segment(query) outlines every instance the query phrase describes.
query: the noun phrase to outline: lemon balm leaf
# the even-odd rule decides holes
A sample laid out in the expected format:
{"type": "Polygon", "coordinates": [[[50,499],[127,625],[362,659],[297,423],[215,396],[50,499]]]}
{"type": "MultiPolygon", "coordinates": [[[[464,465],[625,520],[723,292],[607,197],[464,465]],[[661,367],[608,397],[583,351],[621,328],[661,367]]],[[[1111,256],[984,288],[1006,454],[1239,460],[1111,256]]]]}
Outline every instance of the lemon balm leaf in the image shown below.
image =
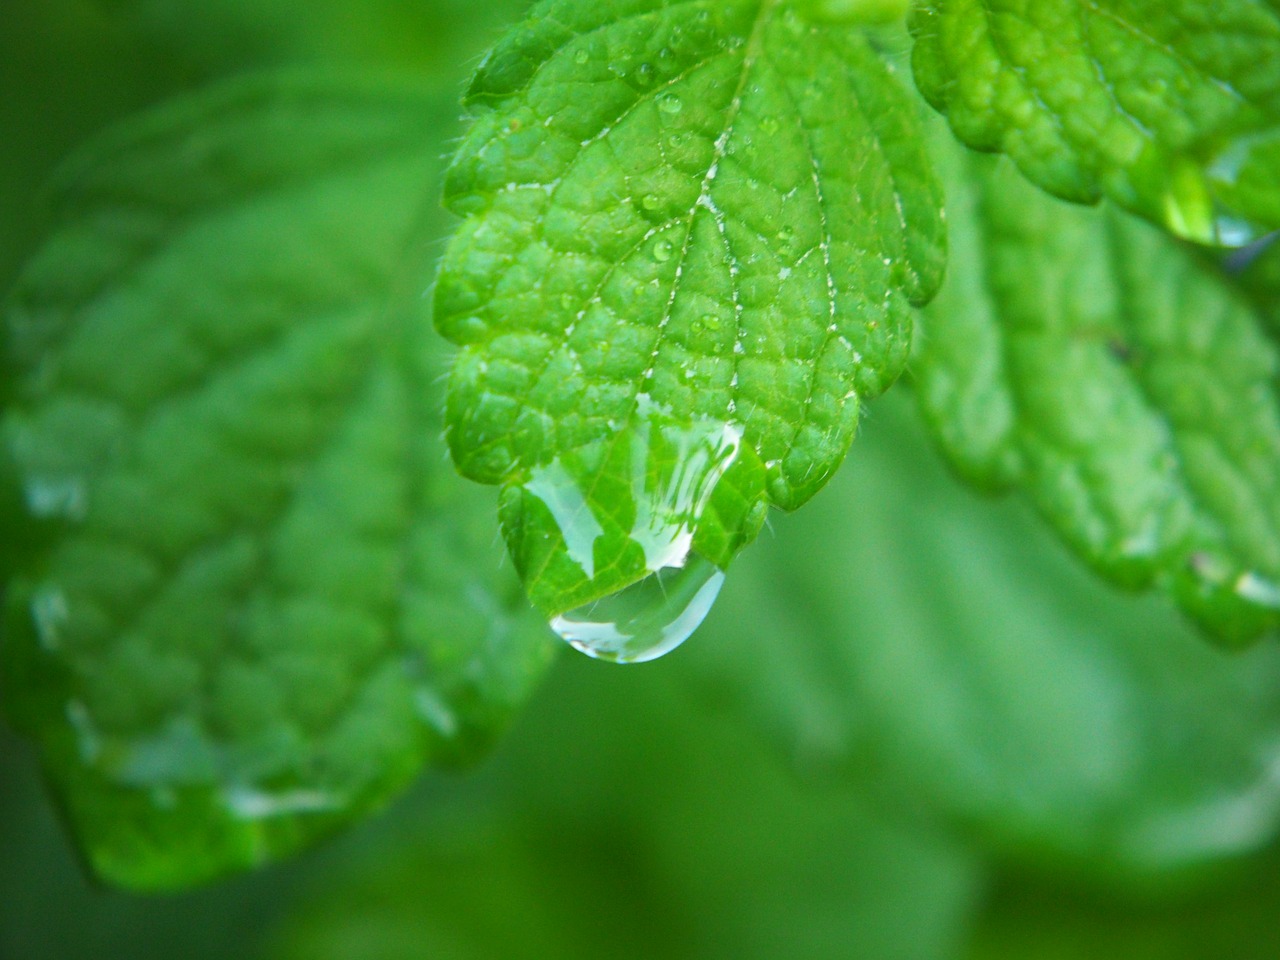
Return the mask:
{"type": "Polygon", "coordinates": [[[282,75],[235,82],[174,103],[109,134],[71,163],[56,184],[57,224],[19,282],[3,316],[10,402],[0,424],[4,483],[20,497],[20,513],[4,517],[13,576],[5,596],[2,658],[7,712],[35,741],[89,863],[103,880],[135,889],[175,889],[285,856],[386,802],[426,765],[463,762],[490,740],[536,679],[551,650],[545,627],[528,621],[516,579],[500,575],[489,502],[449,470],[442,434],[444,356],[425,313],[420,283],[435,232],[440,146],[450,129],[448,100],[393,80],[282,75]]]}
{"type": "Polygon", "coordinates": [[[1058,197],[1086,203],[1105,196],[1196,242],[1236,246],[1280,225],[1280,8],[1261,0],[1048,0],[1031,4],[1014,0],[924,0],[913,14],[913,70],[922,93],[947,117],[956,135],[974,149],[1006,152],[1030,180],[1058,197]]]}
{"type": "Polygon", "coordinates": [[[1165,589],[1209,632],[1229,644],[1245,643],[1280,625],[1280,351],[1256,308],[1217,269],[1157,229],[1111,208],[1089,209],[1061,203],[1022,183],[1008,165],[956,153],[946,167],[954,251],[947,285],[928,311],[916,373],[922,407],[944,449],[961,473],[991,488],[1022,488],[1071,547],[1101,573],[1124,587],[1165,589]]]}
{"type": "MultiPolygon", "coordinates": [[[[484,60],[466,98],[474,120],[447,174],[445,202],[465,218],[443,260],[435,293],[437,327],[461,349],[451,377],[447,427],[453,458],[464,476],[501,487],[503,531],[532,600],[547,616],[564,617],[586,650],[615,659],[638,659],[671,645],[677,631],[647,625],[652,596],[706,597],[687,577],[714,577],[757,532],[767,505],[798,508],[830,478],[853,439],[861,403],[894,382],[909,355],[912,304],[926,301],[939,283],[944,251],[939,191],[925,154],[914,103],[866,38],[853,13],[805,19],[814,5],[767,1],[552,0],[540,4],[484,60]],[[622,610],[603,613],[589,605],[664,572],[683,582],[621,601],[622,610]]],[[[689,623],[689,606],[657,617],[689,623]]]]}

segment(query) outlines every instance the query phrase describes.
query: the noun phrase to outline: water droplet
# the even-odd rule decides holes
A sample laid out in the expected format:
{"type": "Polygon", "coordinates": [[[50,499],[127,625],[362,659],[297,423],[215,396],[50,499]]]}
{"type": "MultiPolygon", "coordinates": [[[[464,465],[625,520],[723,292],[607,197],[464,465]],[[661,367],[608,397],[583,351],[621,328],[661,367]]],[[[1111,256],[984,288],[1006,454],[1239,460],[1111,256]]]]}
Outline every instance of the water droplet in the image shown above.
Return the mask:
{"type": "Polygon", "coordinates": [[[657,104],[660,111],[667,114],[672,115],[680,113],[684,106],[683,101],[679,95],[668,92],[658,97],[657,104]]]}
{"type": "Polygon", "coordinates": [[[585,65],[590,59],[589,53],[584,49],[579,49],[574,56],[575,63],[579,65],[585,65]]]}
{"type": "Polygon", "coordinates": [[[525,490],[540,499],[547,507],[560,530],[569,556],[581,569],[587,580],[595,577],[594,544],[603,533],[603,529],[593,513],[582,490],[560,461],[556,460],[534,470],[529,481],[525,485],[525,490]]]}
{"type": "Polygon", "coordinates": [[[27,508],[32,517],[39,519],[63,519],[77,521],[85,519],[88,507],[88,494],[83,480],[78,478],[56,477],[43,477],[28,481],[24,491],[27,508]]]}
{"type": "Polygon", "coordinates": [[[578,650],[594,658],[621,663],[637,663],[656,659],[683,643],[701,624],[711,609],[724,581],[724,572],[703,558],[694,555],[682,567],[667,567],[610,596],[552,619],[551,628],[578,650]]]}
{"type": "Polygon", "coordinates": [[[656,242],[653,248],[653,255],[655,259],[660,262],[665,262],[670,259],[674,251],[674,245],[668,240],[663,239],[656,242]]]}
{"type": "Polygon", "coordinates": [[[1179,237],[1199,244],[1235,248],[1246,246],[1260,238],[1266,231],[1229,209],[1219,197],[1224,193],[1229,193],[1236,185],[1242,166],[1247,163],[1248,145],[1234,144],[1219,153],[1205,170],[1194,160],[1186,159],[1174,164],[1168,177],[1163,206],[1163,218],[1168,229],[1179,237]]]}
{"type": "Polygon", "coordinates": [[[650,193],[644,196],[641,201],[642,208],[648,211],[656,211],[661,204],[661,199],[655,194],[650,193]]]}
{"type": "Polygon", "coordinates": [[[334,809],[342,805],[337,798],[324,791],[300,789],[280,791],[269,791],[246,785],[235,785],[227,789],[223,795],[226,806],[233,816],[245,820],[259,820],[302,813],[317,813],[334,809]]]}
{"type": "Polygon", "coordinates": [[[1280,584],[1259,574],[1255,571],[1249,571],[1240,575],[1235,581],[1234,590],[1237,595],[1253,604],[1273,610],[1280,610],[1280,584]]]}
{"type": "Polygon", "coordinates": [[[79,700],[71,700],[66,705],[66,716],[75,736],[78,752],[83,763],[92,766],[101,758],[103,748],[102,737],[85,704],[79,700]]]}
{"type": "Polygon", "coordinates": [[[766,134],[771,136],[776,134],[779,129],[779,123],[775,116],[769,115],[762,118],[760,122],[761,130],[766,134]]]}
{"type": "MultiPolygon", "coordinates": [[[[519,522],[503,530],[518,531],[517,539],[508,541],[531,598],[550,613],[552,627],[569,642],[595,656],[627,662],[653,658],[681,643],[706,615],[723,578],[717,562],[694,552],[694,543],[715,490],[742,452],[742,432],[739,426],[708,418],[683,419],[641,394],[628,421],[618,425],[614,434],[536,468],[508,504],[520,508],[519,522]],[[565,602],[566,594],[592,601],[568,612],[552,605],[565,602]],[[527,511],[535,502],[544,519],[530,521],[527,511]],[[547,518],[555,525],[548,533],[547,518]]],[[[717,513],[718,522],[733,530],[732,509],[717,513]]]]}
{"type": "Polygon", "coordinates": [[[641,64],[635,72],[635,76],[638,83],[643,86],[648,86],[654,81],[654,69],[652,64],[646,62],[641,64]]]}
{"type": "Polygon", "coordinates": [[[720,317],[712,313],[706,313],[701,318],[701,323],[707,330],[715,331],[719,329],[721,325],[720,317]]]}
{"type": "Polygon", "coordinates": [[[459,722],[454,712],[436,691],[420,685],[414,692],[413,701],[416,714],[441,736],[447,739],[454,739],[459,733],[459,722]]]}
{"type": "Polygon", "coordinates": [[[71,615],[65,594],[56,587],[45,586],[34,591],[30,605],[32,619],[40,645],[48,652],[56,652],[62,648],[62,631],[71,615]]]}
{"type": "Polygon", "coordinates": [[[795,234],[794,228],[789,225],[784,225],[777,234],[777,239],[784,244],[789,244],[794,240],[795,234]]]}

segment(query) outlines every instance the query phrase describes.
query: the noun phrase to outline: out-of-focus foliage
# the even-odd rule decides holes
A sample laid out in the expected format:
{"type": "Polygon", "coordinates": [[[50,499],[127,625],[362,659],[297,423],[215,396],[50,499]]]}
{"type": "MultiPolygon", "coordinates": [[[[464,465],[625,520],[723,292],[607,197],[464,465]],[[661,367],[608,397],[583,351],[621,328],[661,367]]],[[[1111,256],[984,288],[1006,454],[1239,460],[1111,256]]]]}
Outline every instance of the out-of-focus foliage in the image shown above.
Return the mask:
{"type": "Polygon", "coordinates": [[[1159,603],[1115,595],[1072,564],[1018,504],[984,502],[958,488],[925,444],[911,411],[892,396],[880,401],[863,431],[862,452],[806,512],[776,522],[777,539],[745,556],[725,591],[724,606],[685,656],[697,666],[701,696],[720,699],[756,719],[802,770],[866,779],[892,801],[965,823],[1007,855],[1156,882],[1179,869],[1255,849],[1268,841],[1280,820],[1280,784],[1274,780],[1280,741],[1280,650],[1266,645],[1233,659],[1215,652],[1159,603]]]}
{"type": "Polygon", "coordinates": [[[13,720],[40,743],[49,772],[95,871],[110,882],[142,889],[176,888],[288,854],[386,801],[425,765],[471,757],[523,700],[552,653],[551,639],[494,558],[483,496],[457,481],[442,459],[440,373],[445,364],[415,283],[430,261],[425,245],[440,231],[434,176],[451,109],[415,81],[274,74],[220,85],[121,128],[77,156],[59,175],[56,228],[20,277],[3,317],[11,399],[0,419],[0,482],[21,494],[3,549],[14,570],[4,602],[3,686],[13,720]]]}
{"type": "Polygon", "coordinates": [[[672,683],[680,664],[605,676],[577,659],[563,664],[534,713],[522,721],[493,771],[503,789],[477,801],[443,802],[430,823],[409,825],[303,899],[274,957],[290,960],[438,957],[460,960],[523,956],[578,958],[827,958],[854,944],[860,957],[953,957],[982,877],[977,858],[933,831],[903,826],[869,806],[857,781],[815,789],[789,776],[755,732],[729,718],[709,716],[672,683]]]}

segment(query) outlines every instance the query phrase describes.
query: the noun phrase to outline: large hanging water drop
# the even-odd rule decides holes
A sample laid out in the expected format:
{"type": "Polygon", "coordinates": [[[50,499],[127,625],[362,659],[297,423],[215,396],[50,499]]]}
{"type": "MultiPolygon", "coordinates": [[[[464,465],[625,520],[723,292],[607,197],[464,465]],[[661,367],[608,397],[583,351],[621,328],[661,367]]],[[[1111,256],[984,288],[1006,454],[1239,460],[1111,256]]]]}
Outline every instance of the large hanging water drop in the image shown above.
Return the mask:
{"type": "Polygon", "coordinates": [[[694,555],[681,567],[667,567],[618,592],[573,611],[554,617],[550,623],[552,629],[576,649],[594,658],[621,663],[637,663],[656,659],[683,643],[701,624],[713,606],[724,580],[725,573],[709,561],[694,555]]]}
{"type": "Polygon", "coordinates": [[[625,663],[654,659],[679,645],[701,624],[717,597],[730,558],[757,532],[764,510],[764,471],[736,425],[704,417],[681,417],[641,395],[630,417],[612,433],[532,469],[523,483],[508,490],[503,509],[504,534],[531,599],[547,614],[551,628],[577,649],[596,658],[625,663]]]}

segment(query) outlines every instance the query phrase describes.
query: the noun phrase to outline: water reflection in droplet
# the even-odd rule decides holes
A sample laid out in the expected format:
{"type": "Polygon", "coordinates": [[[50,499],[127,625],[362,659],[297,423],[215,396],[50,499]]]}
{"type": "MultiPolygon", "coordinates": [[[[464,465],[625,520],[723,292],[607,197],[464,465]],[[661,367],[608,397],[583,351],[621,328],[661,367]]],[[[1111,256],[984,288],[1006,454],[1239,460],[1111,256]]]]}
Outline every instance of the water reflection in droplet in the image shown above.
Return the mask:
{"type": "Polygon", "coordinates": [[[551,622],[552,629],[578,650],[594,658],[621,663],[637,663],[656,659],[683,643],[701,624],[713,606],[724,580],[724,571],[695,554],[681,567],[665,567],[625,589],[581,608],[555,617],[551,622]]]}

